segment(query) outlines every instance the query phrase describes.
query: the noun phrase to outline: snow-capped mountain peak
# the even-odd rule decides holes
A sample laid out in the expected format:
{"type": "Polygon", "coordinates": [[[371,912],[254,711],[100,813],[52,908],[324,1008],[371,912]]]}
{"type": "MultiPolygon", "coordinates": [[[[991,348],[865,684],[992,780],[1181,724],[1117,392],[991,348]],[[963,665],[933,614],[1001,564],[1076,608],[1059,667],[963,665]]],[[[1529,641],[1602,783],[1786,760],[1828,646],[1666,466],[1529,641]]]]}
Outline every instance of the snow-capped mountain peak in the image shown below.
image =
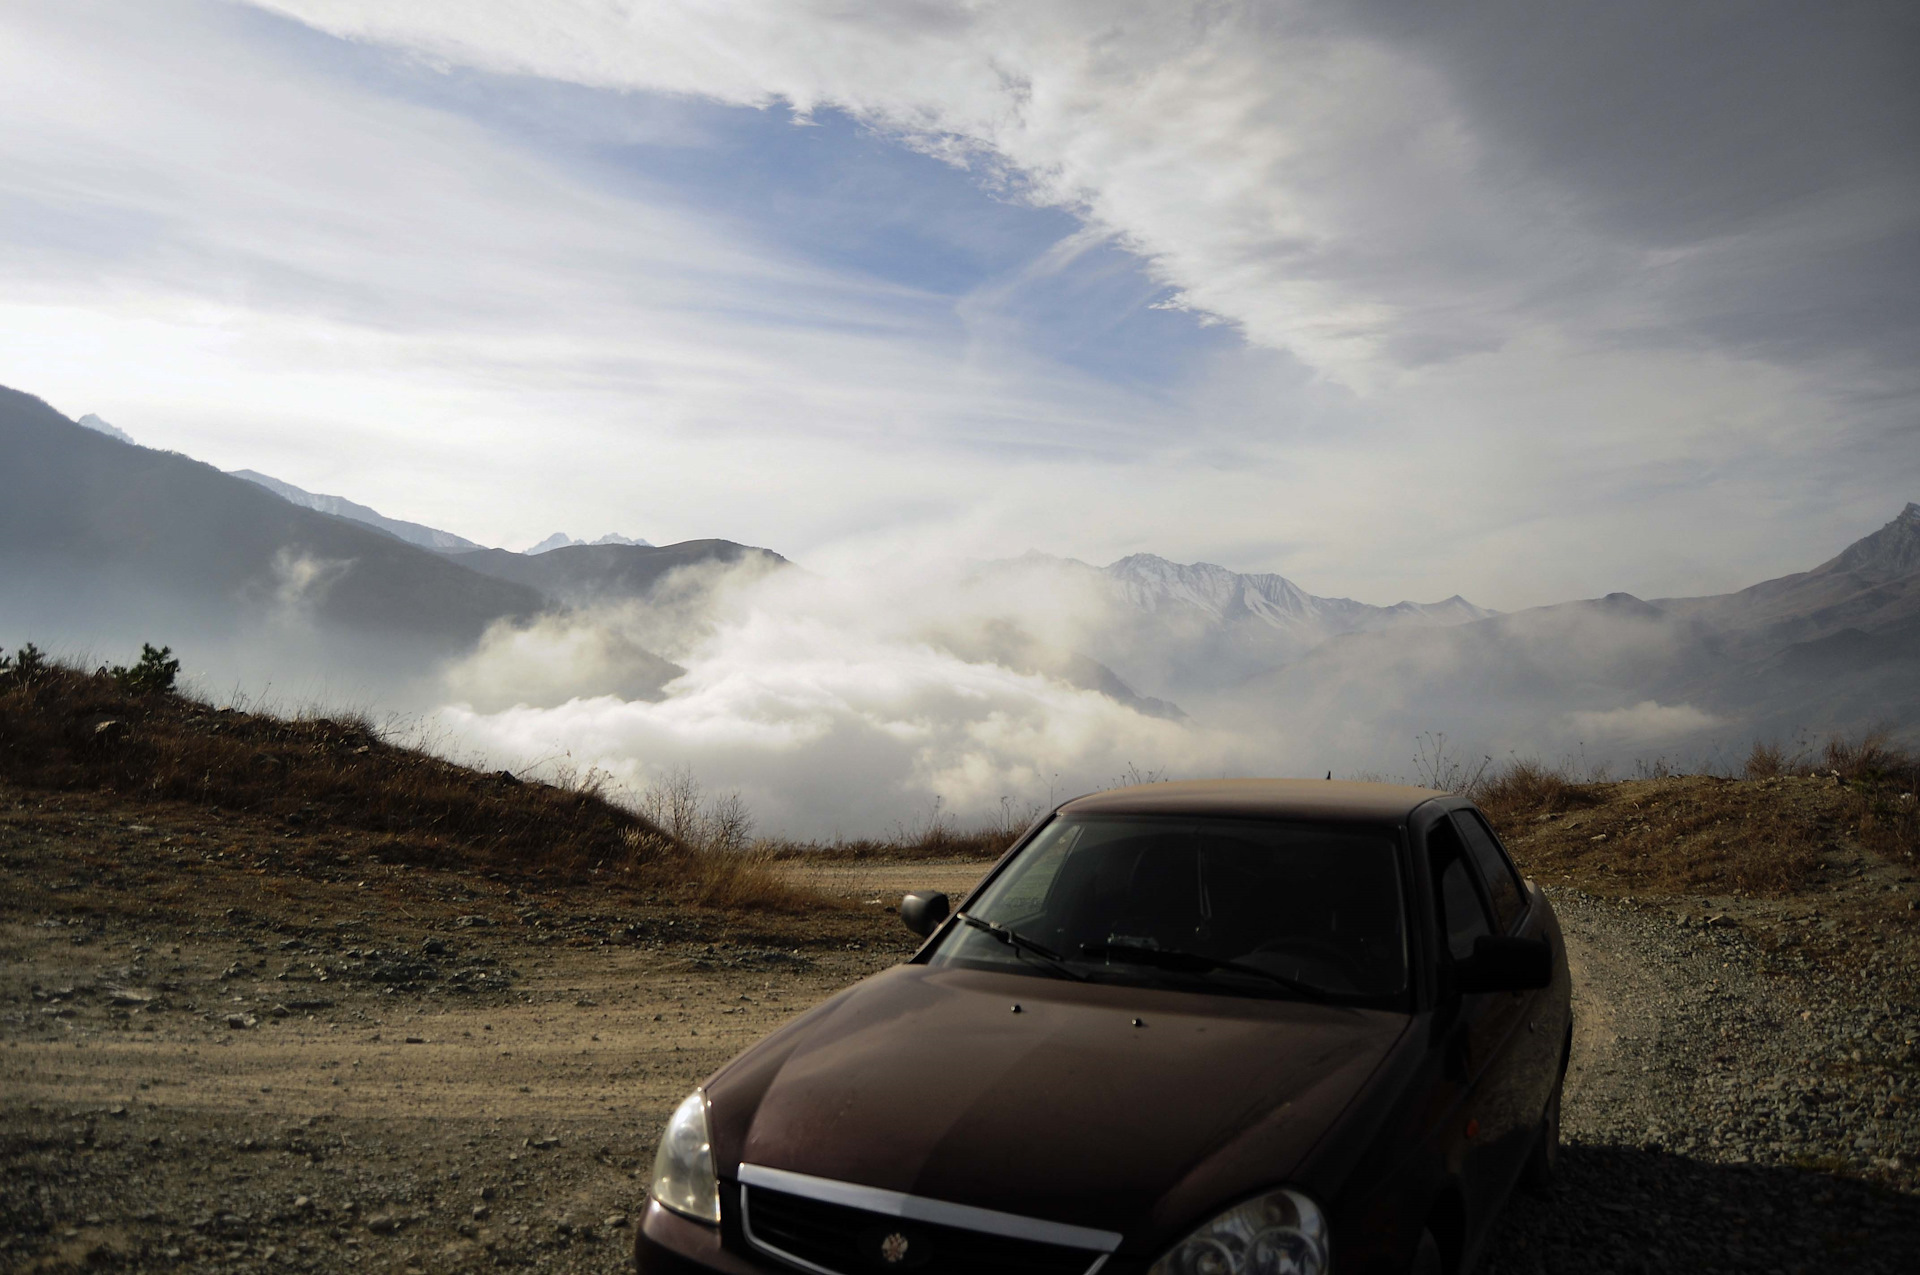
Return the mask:
{"type": "Polygon", "coordinates": [[[104,420],[96,414],[89,413],[79,418],[77,424],[129,444],[134,444],[135,440],[124,431],[104,420]]]}
{"type": "Polygon", "coordinates": [[[371,508],[335,495],[311,492],[266,474],[248,469],[231,471],[231,474],[268,490],[295,505],[373,526],[409,543],[441,553],[456,553],[479,549],[480,545],[463,537],[421,524],[388,517],[371,508]]]}
{"type": "Polygon", "coordinates": [[[1413,625],[1448,625],[1473,621],[1495,614],[1456,596],[1428,605],[1404,601],[1385,608],[1348,599],[1313,596],[1283,576],[1269,573],[1238,573],[1213,563],[1180,564],[1151,554],[1135,554],[1109,565],[1103,572],[1133,604],[1151,612],[1190,607],[1223,624],[1254,622],[1316,639],[1344,632],[1413,625]]]}
{"type": "Polygon", "coordinates": [[[644,539],[632,538],[610,532],[592,541],[574,538],[563,532],[556,532],[545,539],[523,551],[527,555],[539,555],[556,549],[596,545],[614,545],[634,547],[652,547],[650,542],[644,539]]]}

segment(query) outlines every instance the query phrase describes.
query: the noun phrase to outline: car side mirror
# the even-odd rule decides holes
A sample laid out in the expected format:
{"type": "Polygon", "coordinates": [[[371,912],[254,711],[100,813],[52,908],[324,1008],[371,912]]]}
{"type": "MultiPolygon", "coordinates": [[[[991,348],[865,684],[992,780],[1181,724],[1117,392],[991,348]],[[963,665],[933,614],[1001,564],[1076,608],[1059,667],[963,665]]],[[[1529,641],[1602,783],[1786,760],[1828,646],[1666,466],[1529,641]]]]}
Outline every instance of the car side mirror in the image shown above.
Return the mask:
{"type": "Polygon", "coordinates": [[[1553,976],[1553,962],[1551,948],[1545,939],[1497,936],[1482,936],[1475,941],[1473,956],[1455,964],[1455,984],[1462,993],[1531,990],[1550,986],[1553,976]]]}
{"type": "Polygon", "coordinates": [[[938,892],[915,892],[904,895],[899,910],[899,915],[908,928],[923,937],[930,936],[948,917],[950,910],[948,895],[938,892]]]}

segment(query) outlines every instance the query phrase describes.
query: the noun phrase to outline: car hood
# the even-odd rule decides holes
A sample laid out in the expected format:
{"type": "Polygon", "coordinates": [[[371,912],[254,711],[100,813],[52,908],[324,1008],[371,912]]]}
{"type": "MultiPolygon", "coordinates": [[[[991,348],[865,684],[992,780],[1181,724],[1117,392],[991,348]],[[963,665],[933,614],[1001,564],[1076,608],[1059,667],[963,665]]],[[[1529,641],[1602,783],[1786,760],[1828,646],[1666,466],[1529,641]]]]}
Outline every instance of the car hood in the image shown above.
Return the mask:
{"type": "Polygon", "coordinates": [[[1284,1001],[1101,985],[961,969],[900,966],[869,979],[742,1055],[708,1084],[717,1168],[731,1178],[743,1162],[927,1197],[1137,1235],[1142,1222],[1178,1223],[1191,1208],[1282,1181],[1345,1108],[1407,1025],[1407,1015],[1284,1001]]]}

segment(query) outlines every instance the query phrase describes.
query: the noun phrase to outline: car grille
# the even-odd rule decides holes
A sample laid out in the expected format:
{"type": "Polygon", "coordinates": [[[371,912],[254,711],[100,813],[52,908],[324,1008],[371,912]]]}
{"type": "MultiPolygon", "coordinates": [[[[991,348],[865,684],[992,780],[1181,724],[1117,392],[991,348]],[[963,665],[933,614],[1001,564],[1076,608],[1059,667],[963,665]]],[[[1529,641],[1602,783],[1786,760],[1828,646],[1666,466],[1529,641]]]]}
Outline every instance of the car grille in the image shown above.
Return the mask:
{"type": "Polygon", "coordinates": [[[1105,1255],[1084,1249],[1001,1236],[957,1227],[911,1221],[756,1186],[742,1187],[747,1239],[763,1252],[837,1275],[863,1275],[877,1271],[911,1271],[919,1275],[952,1275],[997,1272],[1007,1275],[1090,1275],[1105,1255]],[[895,1236],[906,1244],[895,1243],[891,1260],[882,1247],[895,1236]]]}

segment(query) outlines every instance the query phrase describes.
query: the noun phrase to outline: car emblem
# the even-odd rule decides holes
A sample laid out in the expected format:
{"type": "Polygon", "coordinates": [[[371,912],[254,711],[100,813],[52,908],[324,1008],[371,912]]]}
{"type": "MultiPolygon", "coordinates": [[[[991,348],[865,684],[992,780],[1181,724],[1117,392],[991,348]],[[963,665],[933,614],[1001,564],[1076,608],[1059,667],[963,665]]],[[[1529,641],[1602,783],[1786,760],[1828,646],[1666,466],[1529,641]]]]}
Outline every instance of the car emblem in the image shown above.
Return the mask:
{"type": "Polygon", "coordinates": [[[853,1249],[860,1255],[862,1267],[867,1270],[905,1273],[927,1267],[934,1259],[937,1246],[923,1229],[904,1221],[867,1228],[853,1238],[853,1249]]]}

